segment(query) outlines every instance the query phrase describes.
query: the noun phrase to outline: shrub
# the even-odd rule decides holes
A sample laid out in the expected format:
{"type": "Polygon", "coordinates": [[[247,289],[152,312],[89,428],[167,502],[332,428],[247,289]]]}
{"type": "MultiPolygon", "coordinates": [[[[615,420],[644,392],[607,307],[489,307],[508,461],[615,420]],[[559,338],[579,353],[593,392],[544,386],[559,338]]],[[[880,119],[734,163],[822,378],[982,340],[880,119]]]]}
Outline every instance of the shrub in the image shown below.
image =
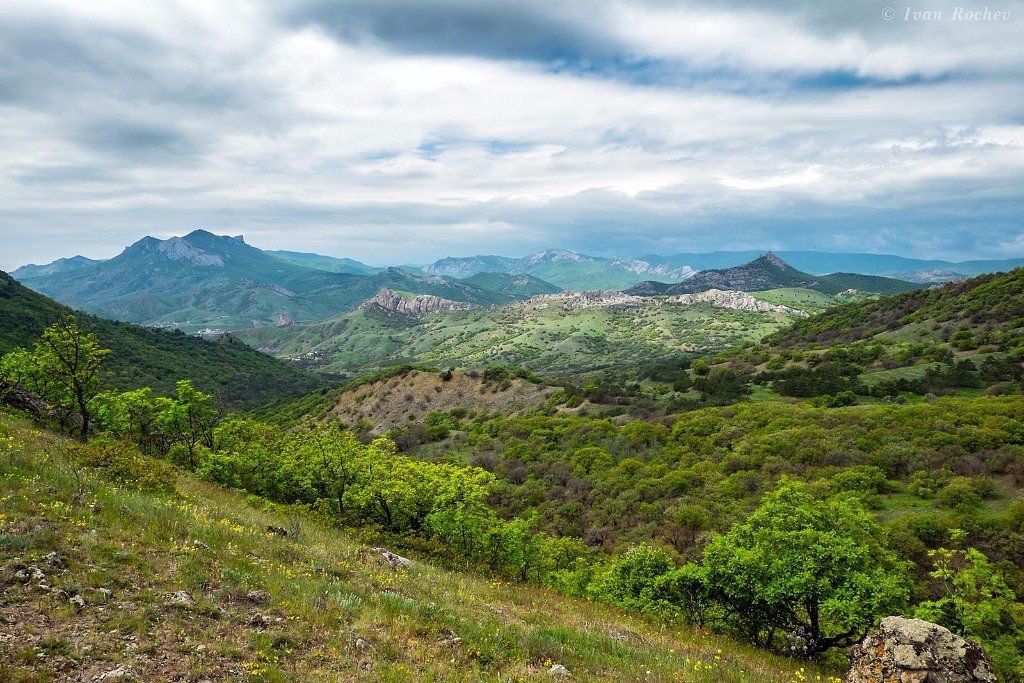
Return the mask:
{"type": "Polygon", "coordinates": [[[174,491],[177,476],[173,467],[160,461],[142,456],[132,444],[114,441],[97,441],[89,444],[68,444],[68,455],[75,461],[83,465],[97,469],[102,477],[127,487],[145,491],[164,492],[174,491]]]}

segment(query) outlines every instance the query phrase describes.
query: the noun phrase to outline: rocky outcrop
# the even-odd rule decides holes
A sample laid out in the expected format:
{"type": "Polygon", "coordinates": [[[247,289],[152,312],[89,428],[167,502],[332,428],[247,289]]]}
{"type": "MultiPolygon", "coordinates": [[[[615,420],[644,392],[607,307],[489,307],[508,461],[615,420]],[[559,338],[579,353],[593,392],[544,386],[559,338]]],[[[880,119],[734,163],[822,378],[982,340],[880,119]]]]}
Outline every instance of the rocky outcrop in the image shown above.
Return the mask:
{"type": "Polygon", "coordinates": [[[406,297],[386,287],[382,287],[373,297],[365,301],[360,305],[360,309],[387,313],[414,316],[418,316],[430,313],[466,310],[472,310],[480,307],[470,303],[455,301],[432,295],[421,294],[410,297],[406,297]]]}
{"type": "Polygon", "coordinates": [[[850,650],[849,657],[852,667],[844,678],[844,683],[996,683],[997,679],[987,657],[979,645],[954,634],[944,627],[926,621],[892,616],[883,620],[878,628],[850,650]]]}
{"type": "Polygon", "coordinates": [[[706,303],[716,307],[751,312],[770,312],[801,316],[808,316],[806,312],[786,306],[774,304],[752,296],[742,291],[711,289],[707,291],[693,294],[684,294],[672,300],[685,305],[700,303],[706,303]]]}
{"type": "Polygon", "coordinates": [[[657,302],[648,298],[626,294],[620,291],[590,291],[578,293],[568,292],[554,294],[538,295],[530,298],[526,303],[535,309],[543,309],[553,305],[559,305],[565,310],[569,311],[597,307],[624,307],[628,308],[648,305],[657,302]]]}

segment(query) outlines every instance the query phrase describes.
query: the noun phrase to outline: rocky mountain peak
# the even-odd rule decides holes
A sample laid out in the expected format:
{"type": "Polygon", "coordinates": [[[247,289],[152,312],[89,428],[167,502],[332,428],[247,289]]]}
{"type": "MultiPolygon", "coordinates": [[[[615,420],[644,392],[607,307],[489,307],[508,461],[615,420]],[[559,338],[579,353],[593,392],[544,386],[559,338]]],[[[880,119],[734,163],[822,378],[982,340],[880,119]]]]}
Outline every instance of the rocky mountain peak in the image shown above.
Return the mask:
{"type": "Polygon", "coordinates": [[[418,316],[429,313],[475,309],[480,307],[470,303],[455,301],[433,295],[423,294],[412,296],[405,296],[387,287],[382,287],[375,295],[361,304],[360,308],[364,310],[403,315],[418,316]]]}
{"type": "Polygon", "coordinates": [[[768,251],[754,262],[775,267],[781,269],[788,269],[792,267],[772,252],[768,251]]]}

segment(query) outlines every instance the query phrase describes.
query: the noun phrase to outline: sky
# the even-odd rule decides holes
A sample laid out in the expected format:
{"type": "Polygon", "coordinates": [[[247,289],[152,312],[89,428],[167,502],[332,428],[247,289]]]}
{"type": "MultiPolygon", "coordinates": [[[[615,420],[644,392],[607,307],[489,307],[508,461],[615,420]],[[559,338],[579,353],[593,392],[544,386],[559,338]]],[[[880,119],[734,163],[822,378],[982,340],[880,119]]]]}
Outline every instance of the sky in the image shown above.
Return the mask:
{"type": "Polygon", "coordinates": [[[551,246],[610,256],[763,248],[887,253],[948,259],[1024,257],[1024,2],[996,0],[983,4],[894,5],[891,0],[680,2],[661,0],[306,0],[297,2],[230,0],[0,0],[0,269],[77,254],[105,259],[146,234],[163,238],[201,228],[222,234],[242,234],[254,246],[347,256],[371,263],[424,263],[440,257],[490,253],[518,256],[551,246]]]}

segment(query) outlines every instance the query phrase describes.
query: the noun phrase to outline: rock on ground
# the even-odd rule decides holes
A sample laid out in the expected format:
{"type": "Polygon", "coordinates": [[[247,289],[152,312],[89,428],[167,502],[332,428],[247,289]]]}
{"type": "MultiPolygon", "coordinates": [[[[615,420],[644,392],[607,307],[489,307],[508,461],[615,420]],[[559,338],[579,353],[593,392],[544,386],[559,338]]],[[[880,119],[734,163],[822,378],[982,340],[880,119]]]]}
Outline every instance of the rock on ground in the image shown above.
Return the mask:
{"type": "Polygon", "coordinates": [[[844,683],[997,683],[997,679],[983,650],[979,645],[954,634],[944,627],[926,621],[892,616],[882,620],[881,625],[859,644],[852,647],[848,654],[852,666],[844,679],[844,683]]]}

